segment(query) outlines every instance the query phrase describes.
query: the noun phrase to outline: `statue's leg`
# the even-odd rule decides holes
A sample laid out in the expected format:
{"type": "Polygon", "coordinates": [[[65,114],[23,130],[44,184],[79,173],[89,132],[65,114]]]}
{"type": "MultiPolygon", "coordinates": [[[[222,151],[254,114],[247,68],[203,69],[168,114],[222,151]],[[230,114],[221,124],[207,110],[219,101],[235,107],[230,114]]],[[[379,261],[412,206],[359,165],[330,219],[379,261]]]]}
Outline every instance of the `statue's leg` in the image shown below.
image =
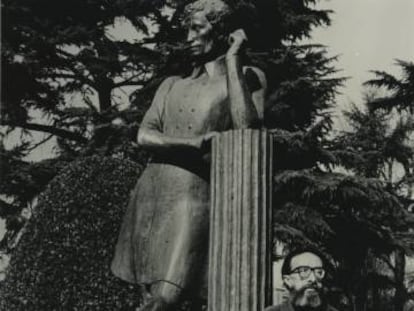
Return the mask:
{"type": "Polygon", "coordinates": [[[144,305],[137,309],[137,311],[174,311],[181,301],[182,300],[183,292],[181,288],[169,282],[160,281],[152,285],[151,293],[151,297],[144,302],[144,305]]]}
{"type": "Polygon", "coordinates": [[[204,281],[203,272],[207,264],[208,240],[208,204],[203,202],[201,203],[191,197],[183,199],[168,215],[159,227],[161,231],[157,232],[158,240],[151,242],[153,249],[151,256],[157,261],[157,266],[163,267],[157,275],[157,280],[154,280],[151,285],[151,300],[139,311],[177,311],[177,305],[181,304],[184,300],[190,300],[199,295],[200,284],[204,281]],[[164,255],[162,249],[162,245],[169,245],[168,252],[164,255]]]}
{"type": "Polygon", "coordinates": [[[178,269],[179,266],[175,264],[176,270],[170,268],[170,273],[166,276],[170,279],[181,279],[181,284],[177,284],[174,282],[168,280],[161,280],[155,281],[150,285],[146,286],[144,297],[148,297],[147,298],[142,307],[136,311],[177,311],[179,305],[185,301],[189,302],[194,307],[189,310],[199,310],[197,306],[201,305],[202,297],[206,296],[207,272],[207,257],[204,252],[202,254],[204,260],[198,260],[196,264],[193,264],[184,269],[178,269]]]}

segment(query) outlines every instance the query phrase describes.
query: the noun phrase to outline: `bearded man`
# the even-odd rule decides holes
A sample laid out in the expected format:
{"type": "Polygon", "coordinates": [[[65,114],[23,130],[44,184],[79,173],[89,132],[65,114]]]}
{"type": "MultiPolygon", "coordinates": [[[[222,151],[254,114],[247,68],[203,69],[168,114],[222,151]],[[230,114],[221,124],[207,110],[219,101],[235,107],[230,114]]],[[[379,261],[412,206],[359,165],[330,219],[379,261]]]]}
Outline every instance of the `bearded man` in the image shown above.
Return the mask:
{"type": "Polygon", "coordinates": [[[324,260],[322,255],[317,251],[310,249],[304,249],[291,252],[285,257],[281,271],[284,284],[289,292],[289,297],[288,301],[281,305],[267,308],[265,311],[335,311],[337,310],[327,304],[324,298],[322,282],[325,276],[324,260]]]}

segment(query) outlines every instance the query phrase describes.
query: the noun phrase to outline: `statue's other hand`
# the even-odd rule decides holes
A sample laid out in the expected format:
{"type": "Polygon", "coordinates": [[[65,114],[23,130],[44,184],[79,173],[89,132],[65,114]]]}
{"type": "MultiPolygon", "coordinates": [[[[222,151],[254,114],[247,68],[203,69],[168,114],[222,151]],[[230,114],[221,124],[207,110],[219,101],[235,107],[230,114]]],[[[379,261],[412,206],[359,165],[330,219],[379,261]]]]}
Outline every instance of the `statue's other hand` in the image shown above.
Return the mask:
{"type": "Polygon", "coordinates": [[[216,132],[210,132],[204,135],[203,136],[203,141],[200,149],[202,153],[202,157],[205,162],[211,162],[211,143],[214,137],[215,137],[220,133],[216,132]]]}
{"type": "Polygon", "coordinates": [[[208,133],[203,136],[203,139],[202,150],[204,146],[207,146],[209,150],[211,146],[211,142],[214,137],[218,136],[219,133],[214,131],[208,133]]]}
{"type": "Polygon", "coordinates": [[[211,142],[211,141],[214,137],[218,136],[219,133],[215,131],[213,131],[208,133],[204,135],[203,136],[203,140],[204,144],[206,142],[211,142]]]}
{"type": "Polygon", "coordinates": [[[194,140],[196,148],[200,149],[202,152],[206,152],[210,151],[211,147],[211,142],[214,137],[218,135],[218,132],[215,132],[213,131],[206,134],[195,137],[194,140]]]}
{"type": "Polygon", "coordinates": [[[248,39],[246,34],[243,29],[237,29],[229,35],[229,37],[228,42],[230,47],[229,48],[227,52],[227,56],[233,56],[238,54],[248,39]]]}

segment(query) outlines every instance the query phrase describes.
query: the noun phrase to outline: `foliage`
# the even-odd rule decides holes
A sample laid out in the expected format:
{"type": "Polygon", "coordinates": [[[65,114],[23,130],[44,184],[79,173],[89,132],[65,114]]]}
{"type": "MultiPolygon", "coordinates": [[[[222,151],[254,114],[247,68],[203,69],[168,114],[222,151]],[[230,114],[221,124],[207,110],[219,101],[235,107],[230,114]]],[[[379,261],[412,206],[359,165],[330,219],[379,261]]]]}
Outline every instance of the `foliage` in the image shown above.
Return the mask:
{"type": "Polygon", "coordinates": [[[277,151],[274,156],[274,168],[276,172],[280,170],[298,170],[311,168],[321,164],[328,165],[335,161],[333,154],[326,150],[326,140],[324,137],[329,133],[332,124],[330,118],[326,117],[315,123],[307,129],[292,131],[281,129],[274,129],[270,131],[272,135],[275,147],[277,151]]]}
{"type": "MultiPolygon", "coordinates": [[[[10,197],[15,197],[14,205],[15,203],[24,208],[26,202],[32,201],[39,193],[43,191],[45,186],[57,173],[65,164],[65,159],[60,158],[44,160],[33,164],[22,159],[22,150],[25,146],[19,146],[9,150],[6,150],[4,146],[0,146],[0,161],[2,178],[8,181],[7,183],[0,183],[0,192],[10,197]]],[[[11,210],[0,210],[0,216],[4,217],[11,213],[11,210]]]]}
{"type": "Polygon", "coordinates": [[[398,78],[384,71],[371,71],[377,78],[369,80],[364,84],[380,88],[384,88],[388,91],[388,95],[384,97],[378,98],[371,103],[373,108],[383,108],[389,111],[395,108],[401,111],[406,110],[413,114],[414,112],[414,63],[396,59],[396,65],[402,68],[402,77],[398,78]]]}
{"type": "MultiPolygon", "coordinates": [[[[346,256],[353,256],[360,244],[362,249],[369,247],[378,253],[391,251],[392,247],[400,244],[397,232],[405,232],[413,225],[414,216],[404,209],[397,197],[384,190],[382,183],[374,179],[366,179],[312,170],[304,170],[300,171],[284,171],[277,175],[275,180],[274,203],[278,207],[274,216],[276,223],[282,224],[284,229],[292,225],[310,240],[316,241],[323,247],[328,250],[332,256],[339,258],[346,256]],[[353,248],[354,253],[346,249],[347,245],[353,248]],[[341,240],[347,243],[337,243],[341,240]],[[357,240],[352,240],[355,236],[357,240]]],[[[286,231],[288,238],[293,236],[286,231]]]]}
{"type": "Polygon", "coordinates": [[[410,118],[399,118],[396,122],[395,128],[391,126],[392,116],[384,110],[362,109],[354,106],[351,111],[343,113],[352,127],[350,131],[345,131],[339,134],[334,140],[332,147],[338,159],[338,162],[357,174],[361,176],[374,177],[378,177],[391,183],[395,182],[392,175],[392,167],[397,161],[405,170],[406,174],[410,174],[414,153],[414,148],[410,140],[410,136],[414,131],[414,120],[410,118]]]}
{"type": "MultiPolygon", "coordinates": [[[[2,25],[2,66],[8,78],[2,80],[2,112],[1,125],[13,128],[49,133],[59,138],[59,144],[63,151],[79,152],[83,148],[95,150],[103,145],[102,136],[111,139],[122,134],[126,137],[137,128],[137,123],[124,125],[121,131],[111,123],[115,118],[129,123],[139,121],[139,112],[133,110],[127,115],[119,109],[119,105],[113,97],[113,91],[122,87],[131,86],[140,87],[148,80],[148,76],[160,57],[159,53],[146,47],[144,42],[131,43],[112,40],[107,29],[118,19],[123,18],[131,22],[144,37],[149,32],[143,19],[162,5],[162,1],[119,1],[112,3],[98,0],[78,1],[58,5],[54,1],[45,0],[41,1],[3,1],[2,6],[2,13],[4,17],[2,25]],[[34,109],[46,115],[51,120],[47,124],[33,115],[34,109]],[[68,95],[78,93],[78,101],[75,105],[68,100],[68,95]],[[112,129],[109,133],[102,133],[103,128],[112,129]],[[88,141],[92,145],[87,148],[88,141]]],[[[123,151],[134,152],[123,147],[123,151]]]]}
{"type": "Polygon", "coordinates": [[[144,18],[162,5],[162,1],[119,1],[112,3],[96,0],[58,3],[48,0],[38,1],[2,1],[2,87],[0,113],[0,122],[3,141],[8,142],[10,134],[15,134],[17,130],[21,131],[23,140],[15,147],[1,145],[1,166],[0,195],[8,200],[2,202],[3,217],[18,217],[21,209],[26,206],[41,192],[62,166],[82,155],[98,154],[122,156],[143,162],[147,156],[133,142],[143,109],[122,110],[113,94],[114,90],[127,86],[139,87],[148,80],[148,74],[157,63],[160,54],[146,47],[144,42],[133,43],[114,41],[109,35],[108,28],[121,18],[132,23],[143,36],[148,33],[147,25],[142,22],[144,18]],[[27,161],[26,156],[50,138],[56,138],[57,158],[37,163],[27,161]],[[47,134],[49,138],[37,143],[31,136],[35,131],[47,134]]]}
{"type": "MultiPolygon", "coordinates": [[[[412,202],[414,148],[412,142],[414,131],[414,121],[409,108],[402,99],[401,94],[403,93],[409,97],[410,88],[408,70],[401,81],[384,72],[374,71],[378,79],[368,81],[366,84],[378,87],[386,86],[391,91],[387,97],[379,97],[375,91],[365,97],[365,107],[361,108],[354,106],[349,112],[345,112],[345,116],[351,126],[350,130],[342,132],[331,141],[330,148],[337,160],[336,164],[341,165],[352,172],[358,177],[366,177],[377,178],[384,182],[384,188],[399,200],[403,214],[397,215],[398,219],[409,222],[413,215],[407,208],[412,202]]],[[[389,251],[378,252],[373,245],[367,245],[365,254],[361,259],[359,278],[366,280],[360,287],[358,304],[360,308],[368,304],[368,291],[372,291],[375,298],[372,298],[372,310],[379,310],[381,302],[389,305],[383,310],[388,310],[391,296],[395,310],[402,310],[404,302],[408,297],[404,286],[405,254],[412,254],[414,235],[409,227],[404,230],[393,229],[394,241],[389,247],[389,251]],[[387,261],[392,254],[395,259],[395,264],[388,264],[386,269],[374,268],[370,273],[365,267],[379,259],[387,261]],[[379,283],[372,280],[382,276],[384,270],[389,272],[392,276],[387,276],[388,282],[383,286],[379,283]],[[385,294],[380,291],[388,288],[385,294]],[[396,293],[390,294],[390,288],[396,293]]],[[[405,72],[410,65],[406,62],[399,61],[405,72]]],[[[382,241],[383,246],[388,244],[382,241]]],[[[386,211],[383,206],[381,211],[386,211]]],[[[394,215],[392,211],[389,216],[394,215]]]]}
{"type": "Polygon", "coordinates": [[[16,236],[24,224],[26,220],[21,214],[22,210],[35,201],[35,199],[45,188],[50,181],[71,159],[61,157],[50,159],[46,159],[35,163],[31,163],[23,159],[27,152],[24,147],[28,144],[24,143],[7,151],[4,145],[0,145],[0,173],[1,177],[0,188],[0,192],[2,196],[0,199],[0,217],[5,218],[7,231],[0,243],[0,249],[7,252],[9,251],[9,245],[13,243],[16,236]]]}
{"type": "Polygon", "coordinates": [[[129,310],[135,310],[139,297],[138,289],[119,280],[111,274],[109,267],[120,224],[128,199],[129,193],[136,181],[141,167],[133,162],[93,156],[76,160],[63,170],[50,183],[39,199],[39,203],[24,232],[20,242],[13,253],[7,279],[1,289],[0,310],[7,310],[129,310]]]}

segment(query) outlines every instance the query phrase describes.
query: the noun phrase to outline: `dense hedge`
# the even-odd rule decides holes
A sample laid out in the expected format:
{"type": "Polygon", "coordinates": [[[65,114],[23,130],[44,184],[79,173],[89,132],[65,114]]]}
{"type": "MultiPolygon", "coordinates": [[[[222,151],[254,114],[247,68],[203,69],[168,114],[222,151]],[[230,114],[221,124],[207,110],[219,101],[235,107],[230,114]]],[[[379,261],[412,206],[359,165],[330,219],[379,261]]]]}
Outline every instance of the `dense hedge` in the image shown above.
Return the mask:
{"type": "Polygon", "coordinates": [[[139,299],[138,289],[111,276],[109,267],[121,220],[131,190],[136,181],[141,169],[135,162],[95,156],[78,160],[68,166],[49,185],[44,193],[40,196],[38,205],[17,248],[13,254],[7,278],[0,288],[0,310],[8,311],[23,310],[38,311],[63,310],[135,310],[139,299]]]}

